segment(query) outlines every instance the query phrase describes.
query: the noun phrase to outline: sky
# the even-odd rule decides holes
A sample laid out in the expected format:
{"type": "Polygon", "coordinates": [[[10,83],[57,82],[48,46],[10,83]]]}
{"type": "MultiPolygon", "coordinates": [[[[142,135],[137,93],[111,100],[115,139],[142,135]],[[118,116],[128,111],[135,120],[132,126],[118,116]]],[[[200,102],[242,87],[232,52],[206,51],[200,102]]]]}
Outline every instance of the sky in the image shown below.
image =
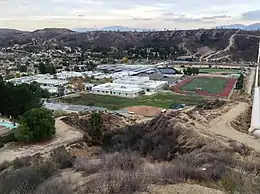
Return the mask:
{"type": "Polygon", "coordinates": [[[210,28],[221,25],[236,24],[250,24],[260,22],[260,0],[170,0],[0,0],[0,28],[14,28],[24,30],[33,30],[41,28],[57,27],[58,28],[95,27],[99,28],[107,26],[125,26],[137,28],[166,29],[183,29],[210,28]]]}

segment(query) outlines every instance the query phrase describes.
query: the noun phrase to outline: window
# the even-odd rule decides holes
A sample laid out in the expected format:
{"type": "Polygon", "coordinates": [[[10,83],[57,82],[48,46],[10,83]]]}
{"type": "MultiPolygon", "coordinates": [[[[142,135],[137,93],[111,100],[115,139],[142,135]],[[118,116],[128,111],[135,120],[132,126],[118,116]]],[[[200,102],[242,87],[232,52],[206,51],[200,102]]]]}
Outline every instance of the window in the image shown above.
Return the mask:
{"type": "Polygon", "coordinates": [[[99,90],[96,91],[99,92],[99,90]]]}
{"type": "Polygon", "coordinates": [[[127,92],[126,95],[127,97],[127,92]]]}
{"type": "Polygon", "coordinates": [[[118,94],[121,95],[121,93],[118,94]]]}

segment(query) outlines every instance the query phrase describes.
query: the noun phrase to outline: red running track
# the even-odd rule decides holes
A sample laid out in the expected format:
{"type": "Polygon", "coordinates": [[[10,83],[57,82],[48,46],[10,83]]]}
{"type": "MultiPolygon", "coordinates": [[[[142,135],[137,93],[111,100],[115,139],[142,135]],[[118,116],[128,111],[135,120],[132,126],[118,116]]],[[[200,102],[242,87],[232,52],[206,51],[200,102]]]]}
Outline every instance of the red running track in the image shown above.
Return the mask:
{"type": "MultiPolygon", "coordinates": [[[[186,79],[175,85],[171,88],[173,92],[179,93],[182,94],[186,94],[193,93],[204,96],[222,97],[228,97],[234,86],[236,82],[236,79],[232,78],[222,78],[228,80],[228,82],[225,88],[221,92],[217,94],[213,94],[209,93],[206,91],[193,91],[195,92],[189,91],[183,91],[182,92],[181,87],[192,81],[192,80],[197,77],[192,77],[194,78],[190,78],[186,79]]],[[[202,76],[205,77],[207,76],[202,76]]],[[[201,75],[200,77],[202,77],[201,75]]]]}

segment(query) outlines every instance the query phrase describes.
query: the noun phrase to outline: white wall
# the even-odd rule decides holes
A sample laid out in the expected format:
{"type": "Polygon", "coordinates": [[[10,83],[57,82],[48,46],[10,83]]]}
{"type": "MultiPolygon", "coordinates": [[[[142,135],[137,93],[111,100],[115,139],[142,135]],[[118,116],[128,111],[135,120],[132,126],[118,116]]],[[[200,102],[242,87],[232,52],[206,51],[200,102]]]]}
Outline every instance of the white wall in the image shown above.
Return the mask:
{"type": "Polygon", "coordinates": [[[130,91],[128,92],[124,91],[120,92],[121,91],[116,91],[110,90],[112,91],[107,91],[100,89],[92,89],[91,93],[102,95],[121,96],[119,97],[131,98],[138,97],[140,95],[139,92],[135,91],[131,92],[130,91]]]}

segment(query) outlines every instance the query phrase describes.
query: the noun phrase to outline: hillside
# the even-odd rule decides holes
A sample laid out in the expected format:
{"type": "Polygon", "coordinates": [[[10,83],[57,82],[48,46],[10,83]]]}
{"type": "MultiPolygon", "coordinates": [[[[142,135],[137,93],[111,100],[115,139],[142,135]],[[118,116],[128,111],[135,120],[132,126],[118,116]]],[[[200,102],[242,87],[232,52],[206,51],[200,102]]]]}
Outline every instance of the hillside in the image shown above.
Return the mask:
{"type": "MultiPolygon", "coordinates": [[[[16,145],[12,148],[18,158],[9,162],[0,162],[0,193],[26,193],[30,194],[63,193],[74,194],[91,193],[95,194],[116,193],[130,194],[135,193],[184,193],[204,194],[212,193],[216,194],[227,193],[245,193],[252,194],[259,193],[259,166],[260,156],[252,148],[231,138],[216,134],[216,129],[225,129],[225,127],[219,128],[214,127],[215,133],[211,131],[211,124],[216,118],[220,124],[228,122],[219,120],[219,114],[228,115],[236,111],[237,103],[224,102],[216,100],[202,102],[192,110],[184,112],[169,112],[159,115],[150,121],[138,123],[131,119],[129,120],[124,117],[104,112],[100,114],[104,131],[102,140],[98,146],[94,146],[92,136],[90,138],[91,126],[90,115],[87,111],[81,115],[73,114],[58,119],[60,125],[63,121],[67,122],[71,127],[63,123],[58,133],[59,139],[62,130],[72,133],[84,133],[83,138],[78,139],[75,143],[63,144],[68,146],[53,147],[55,142],[24,146],[18,150],[16,145]],[[38,151],[34,153],[36,146],[38,151]],[[45,150],[40,149],[45,146],[45,150]],[[24,150],[22,155],[20,150],[24,150]]],[[[11,153],[11,147],[6,147],[1,159],[11,153]]],[[[73,134],[64,133],[68,138],[73,134]]],[[[255,145],[259,146],[259,142],[255,145]]]]}
{"type": "Polygon", "coordinates": [[[162,47],[166,48],[173,47],[177,47],[183,51],[182,54],[187,55],[195,54],[202,60],[221,60],[223,59],[227,61],[236,60],[254,61],[256,59],[257,43],[260,36],[260,31],[246,31],[231,29],[211,29],[207,30],[203,29],[195,30],[169,31],[136,32],[115,32],[101,31],[83,32],[83,33],[72,31],[68,29],[48,29],[38,30],[31,32],[21,31],[9,29],[0,29],[0,47],[5,47],[17,44],[21,45],[34,43],[35,46],[50,45],[56,44],[60,47],[67,46],[74,47],[78,46],[84,49],[95,48],[99,47],[104,48],[109,48],[114,47],[121,50],[132,48],[155,48],[162,47]]]}

